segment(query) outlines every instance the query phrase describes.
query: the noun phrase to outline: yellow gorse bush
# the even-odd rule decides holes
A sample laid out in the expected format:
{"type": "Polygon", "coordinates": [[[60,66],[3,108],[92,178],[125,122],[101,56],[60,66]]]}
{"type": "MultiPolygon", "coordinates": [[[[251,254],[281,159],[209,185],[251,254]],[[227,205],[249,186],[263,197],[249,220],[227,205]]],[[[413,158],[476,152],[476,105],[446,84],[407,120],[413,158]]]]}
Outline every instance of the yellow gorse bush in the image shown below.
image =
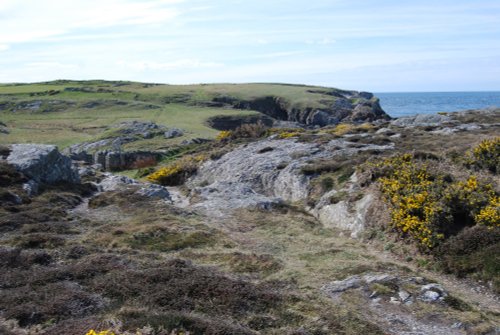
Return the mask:
{"type": "Polygon", "coordinates": [[[379,181],[382,191],[392,206],[391,217],[393,226],[405,235],[410,235],[422,245],[430,248],[437,244],[440,239],[443,239],[444,235],[435,231],[434,224],[442,210],[438,202],[432,189],[434,183],[441,181],[432,180],[425,165],[420,166],[413,163],[411,155],[402,155],[384,161],[374,166],[377,168],[387,170],[387,176],[380,177],[379,181]]]}
{"type": "Polygon", "coordinates": [[[480,168],[487,169],[494,173],[498,173],[500,168],[500,137],[495,137],[497,138],[483,140],[477,146],[467,153],[466,158],[466,163],[468,166],[480,168]]]}
{"type": "Polygon", "coordinates": [[[229,130],[222,130],[224,131],[220,131],[216,137],[217,142],[218,141],[222,141],[231,138],[233,132],[229,130]]]}
{"type": "Polygon", "coordinates": [[[285,139],[289,138],[296,137],[300,136],[301,132],[297,131],[285,131],[278,133],[278,138],[281,139],[285,139]]]}
{"type": "Polygon", "coordinates": [[[487,206],[480,210],[480,212],[474,217],[477,223],[492,227],[500,227],[500,197],[496,196],[492,196],[487,206]]]}
{"type": "Polygon", "coordinates": [[[109,330],[105,330],[101,331],[98,332],[94,330],[91,330],[87,332],[86,335],[118,335],[113,332],[109,330]]]}
{"type": "Polygon", "coordinates": [[[499,214],[499,200],[491,184],[480,183],[475,176],[470,176],[466,181],[446,182],[444,176],[438,173],[432,173],[427,164],[415,161],[411,155],[407,154],[394,157],[372,165],[372,172],[379,183],[381,191],[391,206],[391,225],[404,236],[409,236],[418,241],[421,246],[428,248],[433,248],[445,237],[445,233],[452,225],[468,223],[467,219],[474,224],[483,224],[491,227],[500,226],[499,214]]]}
{"type": "Polygon", "coordinates": [[[147,177],[148,180],[162,185],[173,186],[181,184],[184,180],[196,172],[200,164],[207,159],[207,155],[198,155],[194,156],[189,156],[183,157],[172,163],[166,166],[159,169],[147,177]]]}
{"type": "Polygon", "coordinates": [[[331,132],[332,133],[339,136],[344,135],[350,132],[355,129],[355,125],[346,123],[342,123],[337,125],[336,126],[331,132]]]}

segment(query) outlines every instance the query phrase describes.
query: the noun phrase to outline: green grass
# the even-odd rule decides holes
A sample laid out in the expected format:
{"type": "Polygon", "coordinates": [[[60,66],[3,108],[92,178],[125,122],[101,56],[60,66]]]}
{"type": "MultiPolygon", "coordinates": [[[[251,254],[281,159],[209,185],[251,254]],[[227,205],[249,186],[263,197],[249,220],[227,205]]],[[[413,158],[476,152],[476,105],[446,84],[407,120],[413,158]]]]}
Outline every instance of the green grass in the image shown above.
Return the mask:
{"type": "Polygon", "coordinates": [[[8,125],[11,134],[0,134],[0,144],[23,143],[43,143],[54,144],[63,148],[73,144],[98,138],[101,133],[108,127],[124,121],[137,120],[151,121],[171,127],[177,127],[186,130],[186,136],[168,141],[159,138],[131,143],[125,149],[162,148],[177,144],[183,140],[197,137],[214,138],[218,132],[204,124],[208,118],[218,115],[249,115],[257,112],[218,108],[203,107],[217,96],[225,95],[244,100],[248,100],[266,96],[279,96],[287,105],[295,107],[321,107],[334,101],[335,97],[320,93],[332,91],[328,88],[278,84],[213,84],[191,85],[161,85],[126,82],[86,81],[71,81],[61,80],[47,83],[27,84],[0,84],[0,120],[8,125]],[[39,100],[43,104],[39,110],[19,109],[14,106],[39,100]],[[98,103],[98,106],[91,108],[85,106],[89,103],[98,103]]]}

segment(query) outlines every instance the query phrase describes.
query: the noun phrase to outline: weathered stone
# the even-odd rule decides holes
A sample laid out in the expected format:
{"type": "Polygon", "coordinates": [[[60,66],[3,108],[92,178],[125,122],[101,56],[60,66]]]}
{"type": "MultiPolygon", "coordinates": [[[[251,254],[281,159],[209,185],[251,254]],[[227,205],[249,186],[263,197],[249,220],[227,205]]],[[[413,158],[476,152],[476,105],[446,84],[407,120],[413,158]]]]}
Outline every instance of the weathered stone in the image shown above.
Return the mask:
{"type": "Polygon", "coordinates": [[[361,287],[364,283],[364,281],[361,277],[357,276],[353,276],[343,280],[339,281],[335,281],[323,286],[322,290],[329,294],[343,292],[350,289],[353,289],[361,287]]]}
{"type": "Polygon", "coordinates": [[[283,202],[280,198],[274,198],[262,195],[256,192],[250,187],[244,184],[226,181],[217,181],[208,186],[195,188],[192,192],[192,196],[196,199],[198,199],[198,203],[192,205],[192,208],[199,209],[210,212],[210,216],[227,216],[228,210],[240,208],[250,208],[266,210],[270,210],[283,202]]]}
{"type": "Polygon", "coordinates": [[[411,294],[404,290],[400,290],[398,293],[398,295],[400,299],[403,303],[407,301],[411,296],[411,294]]]}
{"type": "Polygon", "coordinates": [[[421,300],[427,302],[433,302],[438,300],[441,296],[438,292],[432,291],[425,291],[421,296],[421,300]]]}
{"type": "MultiPolygon", "coordinates": [[[[361,145],[342,140],[332,141],[326,144],[304,143],[289,139],[285,140],[266,139],[241,146],[214,161],[205,162],[199,169],[197,175],[187,181],[187,186],[195,190],[194,195],[200,199],[198,207],[226,208],[255,207],[259,204],[264,208],[268,208],[282,201],[289,201],[294,202],[306,199],[309,194],[311,176],[303,174],[302,169],[312,161],[317,160],[328,160],[356,154],[360,151],[377,149],[382,150],[391,149],[392,146],[361,145]]],[[[341,212],[346,216],[344,222],[357,233],[361,230],[364,222],[362,218],[357,219],[355,214],[348,213],[350,207],[346,205],[345,210],[341,212]]],[[[366,214],[366,209],[372,199],[368,197],[359,202],[361,216],[366,214]]],[[[326,198],[313,214],[319,217],[321,208],[331,204],[326,198]]],[[[321,215],[324,224],[334,226],[328,221],[333,219],[328,215],[321,215]]],[[[337,216],[336,208],[332,208],[333,217],[337,216]]]]}
{"type": "Polygon", "coordinates": [[[406,117],[402,117],[391,121],[391,124],[400,127],[416,127],[435,126],[439,126],[452,121],[450,117],[446,115],[436,114],[418,114],[418,115],[406,117]]]}
{"type": "Polygon", "coordinates": [[[125,185],[129,185],[138,184],[136,183],[138,182],[133,179],[123,176],[113,175],[109,173],[105,173],[105,177],[98,185],[98,187],[103,191],[114,191],[124,186],[125,185]]]}
{"type": "Polygon", "coordinates": [[[156,124],[156,123],[149,121],[129,121],[120,123],[117,127],[118,132],[122,135],[138,136],[144,137],[144,134],[149,134],[146,136],[153,136],[161,134],[167,130],[165,126],[156,124]]]}
{"type": "Polygon", "coordinates": [[[167,140],[168,139],[179,137],[184,135],[184,131],[178,128],[172,128],[166,131],[165,130],[164,136],[167,140]]]}
{"type": "Polygon", "coordinates": [[[43,183],[52,184],[58,182],[62,182],[79,183],[78,171],[73,166],[70,158],[60,154],[56,146],[50,145],[28,144],[15,144],[11,146],[11,151],[7,159],[8,163],[16,167],[16,169],[37,183],[43,183]]]}
{"type": "Polygon", "coordinates": [[[151,184],[144,184],[144,186],[141,186],[139,190],[136,193],[149,198],[157,198],[171,201],[171,197],[169,192],[166,188],[159,185],[151,184]]]}
{"type": "Polygon", "coordinates": [[[335,204],[331,204],[330,198],[338,193],[336,190],[326,193],[311,212],[316,217],[324,224],[328,227],[333,227],[351,231],[351,237],[358,237],[360,233],[364,230],[367,213],[374,200],[373,194],[367,194],[357,201],[353,203],[343,200],[335,204]]]}

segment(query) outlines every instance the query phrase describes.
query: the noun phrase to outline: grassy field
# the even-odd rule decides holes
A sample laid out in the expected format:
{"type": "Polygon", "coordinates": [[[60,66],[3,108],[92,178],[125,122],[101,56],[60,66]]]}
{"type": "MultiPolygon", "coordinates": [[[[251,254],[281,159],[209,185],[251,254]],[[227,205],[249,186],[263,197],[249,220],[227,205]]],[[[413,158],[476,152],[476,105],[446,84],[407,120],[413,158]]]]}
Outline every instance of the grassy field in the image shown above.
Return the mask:
{"type": "MultiPolygon", "coordinates": [[[[151,121],[170,127],[177,127],[186,130],[185,139],[198,137],[213,138],[218,132],[204,124],[209,117],[220,115],[249,115],[257,112],[208,107],[202,105],[209,103],[216,95],[229,95],[239,98],[248,99],[262,95],[272,95],[281,96],[295,103],[308,103],[314,106],[315,95],[307,93],[307,87],[297,86],[261,84],[237,85],[211,85],[179,86],[113,82],[75,82],[57,81],[52,83],[0,85],[0,121],[7,125],[10,133],[0,135],[0,144],[37,142],[55,144],[63,148],[75,143],[92,140],[109,126],[125,121],[138,120],[151,121]]],[[[167,145],[176,140],[159,143],[155,140],[137,144],[141,146],[152,144],[156,146],[167,145]]]]}

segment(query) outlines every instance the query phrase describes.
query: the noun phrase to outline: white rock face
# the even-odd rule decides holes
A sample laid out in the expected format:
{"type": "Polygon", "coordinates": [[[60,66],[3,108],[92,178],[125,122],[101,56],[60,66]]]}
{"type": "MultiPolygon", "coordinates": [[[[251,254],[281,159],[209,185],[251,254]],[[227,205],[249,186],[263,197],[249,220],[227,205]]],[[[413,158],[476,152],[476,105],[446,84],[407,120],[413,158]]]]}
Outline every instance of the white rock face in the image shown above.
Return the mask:
{"type": "Polygon", "coordinates": [[[61,155],[56,146],[52,145],[28,144],[15,144],[11,146],[11,152],[7,158],[7,162],[12,165],[18,170],[37,183],[43,183],[52,184],[58,182],[62,182],[79,183],[79,176],[77,171],[73,166],[69,157],[61,155]]]}
{"type": "Polygon", "coordinates": [[[327,227],[333,227],[351,231],[351,237],[357,238],[365,227],[366,217],[368,210],[372,204],[374,199],[372,194],[367,194],[358,201],[351,204],[344,200],[341,201],[335,204],[326,204],[329,202],[329,198],[338,192],[334,191],[326,194],[320,202],[311,212],[322,223],[327,227]]]}
{"type": "MultiPolygon", "coordinates": [[[[199,170],[197,175],[187,182],[188,187],[192,190],[192,198],[196,199],[193,206],[222,214],[229,209],[242,208],[258,208],[269,209],[283,201],[294,202],[306,199],[309,195],[311,177],[304,174],[302,168],[315,160],[334,160],[338,157],[353,155],[365,150],[390,150],[394,146],[362,145],[356,144],[343,139],[333,140],[326,144],[308,143],[303,143],[292,140],[267,139],[242,146],[226,154],[217,160],[206,162],[199,170]]],[[[368,194],[354,204],[348,204],[345,200],[331,205],[330,198],[336,191],[332,191],[324,196],[315,208],[310,211],[315,216],[326,226],[351,230],[356,237],[363,229],[366,214],[373,200],[373,196],[368,194]]]]}
{"type": "Polygon", "coordinates": [[[263,140],[239,148],[225,155],[218,160],[205,163],[200,169],[197,175],[189,184],[194,186],[201,183],[210,184],[220,181],[236,184],[244,184],[255,192],[271,197],[279,197],[285,200],[295,201],[307,197],[308,178],[299,173],[301,167],[305,165],[307,159],[316,158],[329,155],[326,151],[320,153],[316,144],[298,143],[292,140],[263,140]]]}

